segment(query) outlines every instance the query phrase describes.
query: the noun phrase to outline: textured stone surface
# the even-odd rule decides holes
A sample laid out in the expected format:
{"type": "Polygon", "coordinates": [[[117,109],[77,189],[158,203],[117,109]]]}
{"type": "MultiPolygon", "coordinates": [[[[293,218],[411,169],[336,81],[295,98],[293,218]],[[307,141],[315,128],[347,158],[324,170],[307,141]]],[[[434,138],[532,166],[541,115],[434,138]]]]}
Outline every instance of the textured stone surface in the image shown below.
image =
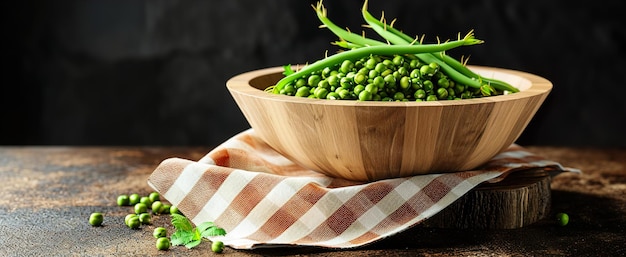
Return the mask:
{"type": "MultiPolygon", "coordinates": [[[[51,1],[9,1],[3,11],[8,29],[4,37],[9,46],[3,50],[4,77],[0,105],[3,122],[0,131],[0,144],[214,145],[249,126],[225,88],[225,81],[233,75],[253,69],[314,61],[335,48],[328,43],[336,38],[327,31],[316,29],[319,23],[309,5],[316,1],[271,0],[267,1],[85,1],[67,0],[51,1]]],[[[426,41],[434,42],[436,37],[449,38],[473,29],[487,44],[451,51],[452,56],[471,55],[470,63],[523,70],[543,76],[554,82],[554,90],[520,139],[521,144],[626,146],[626,137],[620,136],[626,128],[622,121],[625,113],[626,82],[621,74],[626,67],[626,32],[621,26],[623,1],[601,0],[592,4],[567,1],[382,1],[370,1],[370,10],[377,16],[383,9],[388,18],[398,18],[396,25],[410,34],[426,35],[426,41]]],[[[362,22],[359,12],[361,2],[326,0],[329,16],[339,24],[358,31],[362,22]]]]}

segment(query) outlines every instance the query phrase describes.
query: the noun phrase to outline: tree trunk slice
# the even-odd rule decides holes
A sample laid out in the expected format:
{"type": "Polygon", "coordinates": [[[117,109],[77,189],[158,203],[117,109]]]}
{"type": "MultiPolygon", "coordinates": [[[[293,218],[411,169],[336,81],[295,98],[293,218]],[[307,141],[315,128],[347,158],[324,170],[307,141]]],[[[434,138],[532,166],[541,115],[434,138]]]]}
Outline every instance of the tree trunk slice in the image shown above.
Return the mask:
{"type": "Polygon", "coordinates": [[[532,169],[513,172],[500,182],[494,183],[485,183],[480,185],[437,214],[423,222],[422,226],[441,228],[456,228],[463,229],[468,228],[491,229],[511,229],[524,227],[546,217],[549,213],[551,201],[550,177],[544,169],[532,169]]]}

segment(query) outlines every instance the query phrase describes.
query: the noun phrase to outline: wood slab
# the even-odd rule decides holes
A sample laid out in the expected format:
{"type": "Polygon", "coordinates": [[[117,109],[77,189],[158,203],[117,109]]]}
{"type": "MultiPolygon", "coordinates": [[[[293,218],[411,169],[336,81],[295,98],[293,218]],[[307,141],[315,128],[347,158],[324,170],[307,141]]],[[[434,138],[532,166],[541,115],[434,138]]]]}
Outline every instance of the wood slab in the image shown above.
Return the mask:
{"type": "Polygon", "coordinates": [[[467,229],[468,228],[489,229],[511,229],[520,228],[534,223],[546,217],[550,211],[551,200],[550,177],[547,172],[541,169],[533,169],[513,172],[500,182],[494,183],[485,183],[480,185],[431,218],[421,224],[427,227],[467,229]]]}

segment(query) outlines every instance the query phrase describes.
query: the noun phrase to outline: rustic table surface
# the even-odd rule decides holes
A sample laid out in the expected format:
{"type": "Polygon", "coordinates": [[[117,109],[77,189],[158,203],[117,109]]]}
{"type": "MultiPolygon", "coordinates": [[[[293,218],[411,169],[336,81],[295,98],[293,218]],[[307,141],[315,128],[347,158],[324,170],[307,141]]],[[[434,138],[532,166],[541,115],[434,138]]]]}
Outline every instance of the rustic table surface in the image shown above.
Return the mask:
{"type": "MultiPolygon", "coordinates": [[[[163,160],[172,156],[196,160],[212,149],[207,148],[156,147],[112,147],[4,146],[0,150],[0,256],[214,256],[207,242],[190,250],[183,247],[173,247],[168,251],[158,251],[151,230],[157,226],[171,227],[168,216],[162,215],[153,217],[153,224],[134,230],[123,225],[124,216],[132,211],[128,207],[120,207],[115,204],[118,194],[138,193],[146,196],[152,191],[146,182],[153,169],[163,160]],[[105,216],[103,227],[93,227],[87,222],[91,212],[103,212],[105,216]]],[[[350,255],[367,256],[417,256],[619,256],[626,256],[626,149],[606,149],[543,147],[526,147],[532,152],[570,167],[581,169],[583,174],[562,173],[551,180],[552,196],[551,217],[558,212],[569,213],[571,223],[561,228],[550,218],[519,229],[499,230],[428,228],[420,225],[373,244],[358,249],[332,250],[316,248],[281,248],[246,250],[225,249],[222,254],[230,256],[346,256],[350,255]]]]}

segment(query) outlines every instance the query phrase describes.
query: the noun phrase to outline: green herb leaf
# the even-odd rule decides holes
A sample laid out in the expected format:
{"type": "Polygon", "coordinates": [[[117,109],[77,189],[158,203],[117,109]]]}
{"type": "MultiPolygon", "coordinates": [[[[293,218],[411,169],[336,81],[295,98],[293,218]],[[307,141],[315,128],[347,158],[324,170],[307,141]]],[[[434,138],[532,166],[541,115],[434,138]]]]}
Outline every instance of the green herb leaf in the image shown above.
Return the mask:
{"type": "Polygon", "coordinates": [[[292,70],[294,69],[292,69],[290,64],[283,66],[284,70],[283,75],[287,76],[292,74],[296,72],[292,70]]]}
{"type": "Polygon", "coordinates": [[[202,242],[203,237],[216,236],[221,236],[226,234],[225,230],[216,226],[214,222],[205,222],[196,227],[183,215],[173,213],[171,214],[172,220],[172,225],[175,227],[176,231],[171,235],[170,240],[172,245],[183,245],[190,249],[198,245],[202,242]]]}
{"type": "Polygon", "coordinates": [[[184,216],[179,214],[171,214],[172,219],[171,222],[174,227],[175,227],[176,231],[192,231],[193,227],[192,223],[184,216]]]}
{"type": "Polygon", "coordinates": [[[186,244],[185,243],[185,248],[186,246],[189,250],[190,249],[198,245],[203,241],[200,240],[194,240],[190,242],[186,244]]]}
{"type": "Polygon", "coordinates": [[[170,238],[172,246],[173,245],[185,245],[192,241],[194,234],[190,231],[185,231],[179,230],[172,234],[170,238]]]}
{"type": "Polygon", "coordinates": [[[203,231],[202,234],[203,237],[222,236],[226,235],[226,231],[222,228],[215,226],[211,227],[207,228],[209,229],[203,231]]]}
{"type": "Polygon", "coordinates": [[[214,222],[203,222],[197,226],[197,228],[201,233],[210,228],[216,226],[214,222]]]}
{"type": "Polygon", "coordinates": [[[201,240],[202,238],[200,231],[196,228],[193,231],[193,239],[191,240],[201,240]]]}

